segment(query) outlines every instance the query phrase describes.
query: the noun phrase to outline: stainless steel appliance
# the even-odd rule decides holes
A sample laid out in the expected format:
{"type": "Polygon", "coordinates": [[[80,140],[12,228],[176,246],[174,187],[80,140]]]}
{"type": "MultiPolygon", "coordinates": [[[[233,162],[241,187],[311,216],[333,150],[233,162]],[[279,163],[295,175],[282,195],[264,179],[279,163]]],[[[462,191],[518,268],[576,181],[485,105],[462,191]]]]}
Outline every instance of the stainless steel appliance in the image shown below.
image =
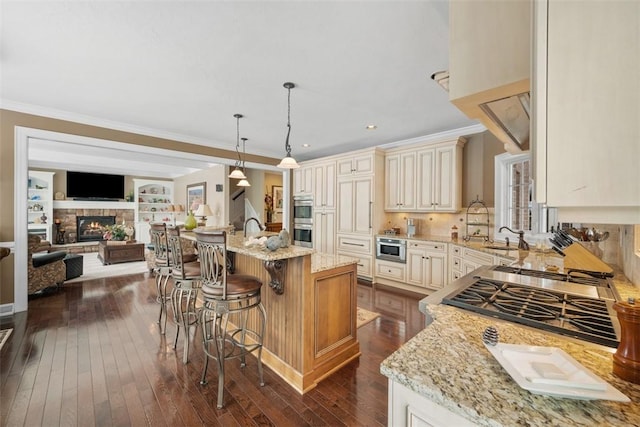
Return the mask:
{"type": "Polygon", "coordinates": [[[293,241],[294,245],[305,247],[313,247],[313,239],[312,241],[313,228],[312,224],[298,223],[294,223],[293,230],[293,241]]]}
{"type": "Polygon", "coordinates": [[[404,239],[389,238],[383,237],[376,237],[376,258],[400,263],[406,263],[406,240],[404,239]]]}
{"type": "Polygon", "coordinates": [[[407,237],[410,238],[416,235],[416,228],[415,219],[411,218],[407,218],[407,237]]]}
{"type": "MultiPolygon", "coordinates": [[[[620,299],[608,276],[599,272],[571,271],[561,273],[532,270],[509,266],[483,266],[453,283],[451,287],[432,295],[443,304],[454,306],[478,313],[610,347],[616,348],[619,343],[620,330],[613,304],[620,299]]],[[[436,303],[434,299],[428,296],[430,303],[436,303]]]]}
{"type": "Polygon", "coordinates": [[[313,200],[312,196],[294,196],[293,207],[293,216],[294,224],[313,224],[313,200]]]}

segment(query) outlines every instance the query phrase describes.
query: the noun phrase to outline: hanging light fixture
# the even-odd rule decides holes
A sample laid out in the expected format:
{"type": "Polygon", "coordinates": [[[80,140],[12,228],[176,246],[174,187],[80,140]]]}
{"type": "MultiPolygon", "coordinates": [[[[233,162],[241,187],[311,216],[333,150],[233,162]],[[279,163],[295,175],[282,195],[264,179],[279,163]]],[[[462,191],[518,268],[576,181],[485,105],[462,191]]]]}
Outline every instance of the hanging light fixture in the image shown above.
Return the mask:
{"type": "Polygon", "coordinates": [[[285,144],[286,155],[276,167],[287,169],[293,169],[301,167],[291,155],[291,147],[289,143],[289,139],[291,127],[290,122],[290,95],[291,89],[295,87],[295,83],[287,82],[283,85],[288,91],[288,118],[287,125],[288,129],[285,144]]]}
{"type": "Polygon", "coordinates": [[[236,160],[235,164],[235,168],[229,176],[229,178],[236,179],[246,179],[246,177],[240,169],[241,160],[239,148],[240,148],[239,125],[239,120],[244,116],[237,113],[233,115],[237,120],[237,136],[236,151],[238,156],[238,160],[236,160]]]}
{"type": "MultiPolygon", "coordinates": [[[[243,159],[242,164],[242,172],[245,177],[238,182],[237,186],[244,187],[250,187],[251,185],[246,178],[245,169],[245,162],[243,159]]],[[[246,159],[246,144],[247,138],[241,138],[243,142],[243,158],[246,159]]]]}

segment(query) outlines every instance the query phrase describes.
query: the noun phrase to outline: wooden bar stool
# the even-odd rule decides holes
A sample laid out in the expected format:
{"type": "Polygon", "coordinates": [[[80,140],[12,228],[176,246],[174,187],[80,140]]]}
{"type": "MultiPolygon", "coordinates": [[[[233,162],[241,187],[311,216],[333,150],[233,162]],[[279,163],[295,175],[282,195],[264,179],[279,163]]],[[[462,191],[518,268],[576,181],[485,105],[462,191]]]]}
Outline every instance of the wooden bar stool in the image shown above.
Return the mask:
{"type": "Polygon", "coordinates": [[[160,333],[165,335],[167,318],[167,309],[166,305],[168,299],[166,290],[169,278],[171,277],[171,264],[169,258],[169,249],[166,224],[164,223],[150,223],[150,237],[153,248],[155,259],[155,266],[153,269],[157,290],[157,300],[160,305],[160,311],[158,321],[160,328],[160,333]],[[164,325],[162,320],[164,314],[164,325]]]}
{"type": "Polygon", "coordinates": [[[227,274],[226,263],[226,231],[195,231],[201,268],[202,291],[204,303],[201,313],[200,323],[202,328],[205,362],[201,382],[205,385],[209,358],[216,360],[218,364],[218,387],[217,408],[223,408],[223,400],[225,361],[229,359],[240,358],[241,367],[247,366],[245,356],[249,353],[257,351],[257,362],[260,385],[264,385],[261,356],[266,323],[266,312],[261,302],[261,292],[262,282],[255,276],[227,274]],[[257,309],[257,315],[249,319],[249,311],[257,309]]]}
{"type": "Polygon", "coordinates": [[[198,320],[198,315],[196,307],[196,303],[198,290],[201,287],[200,278],[201,267],[194,254],[184,254],[181,240],[179,226],[167,228],[170,262],[172,266],[171,270],[171,274],[174,284],[171,294],[171,300],[175,323],[177,328],[173,347],[176,349],[181,327],[184,328],[183,364],[188,363],[189,343],[189,329],[192,324],[197,326],[198,320]]]}

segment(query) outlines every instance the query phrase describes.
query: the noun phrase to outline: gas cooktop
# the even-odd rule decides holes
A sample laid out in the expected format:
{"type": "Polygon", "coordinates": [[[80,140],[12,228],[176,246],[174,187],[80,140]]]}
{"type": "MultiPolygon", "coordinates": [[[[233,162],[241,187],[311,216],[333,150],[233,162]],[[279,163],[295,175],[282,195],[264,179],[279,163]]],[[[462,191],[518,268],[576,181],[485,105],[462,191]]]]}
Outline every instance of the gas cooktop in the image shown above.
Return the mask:
{"type": "Polygon", "coordinates": [[[508,266],[486,266],[478,269],[454,283],[455,289],[443,296],[439,302],[478,313],[599,344],[615,348],[619,345],[619,326],[612,304],[620,298],[607,276],[595,277],[599,273],[583,272],[556,273],[522,269],[508,266]]]}

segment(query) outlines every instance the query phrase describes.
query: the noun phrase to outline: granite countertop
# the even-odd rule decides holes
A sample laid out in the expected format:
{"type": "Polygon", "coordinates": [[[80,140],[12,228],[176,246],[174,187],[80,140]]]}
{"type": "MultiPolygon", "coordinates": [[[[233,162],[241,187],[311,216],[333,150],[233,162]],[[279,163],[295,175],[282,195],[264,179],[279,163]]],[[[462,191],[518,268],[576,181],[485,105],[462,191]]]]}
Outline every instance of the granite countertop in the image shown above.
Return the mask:
{"type": "Polygon", "coordinates": [[[329,270],[340,267],[357,263],[359,259],[353,257],[341,255],[335,255],[323,253],[314,253],[311,257],[311,273],[317,273],[323,271],[329,270]]]}
{"type": "Polygon", "coordinates": [[[434,319],[432,323],[383,362],[380,368],[381,373],[437,404],[481,426],[507,426],[518,425],[541,426],[552,425],[575,426],[605,426],[640,425],[640,386],[620,379],[612,374],[612,355],[614,350],[561,337],[514,324],[480,316],[445,305],[427,305],[427,309],[434,319]],[[485,347],[481,339],[482,332],[489,325],[495,325],[499,331],[501,343],[521,344],[556,347],[561,348],[584,366],[630,398],[631,402],[627,403],[599,400],[586,401],[537,395],[521,388],[517,384],[485,347]]]}

